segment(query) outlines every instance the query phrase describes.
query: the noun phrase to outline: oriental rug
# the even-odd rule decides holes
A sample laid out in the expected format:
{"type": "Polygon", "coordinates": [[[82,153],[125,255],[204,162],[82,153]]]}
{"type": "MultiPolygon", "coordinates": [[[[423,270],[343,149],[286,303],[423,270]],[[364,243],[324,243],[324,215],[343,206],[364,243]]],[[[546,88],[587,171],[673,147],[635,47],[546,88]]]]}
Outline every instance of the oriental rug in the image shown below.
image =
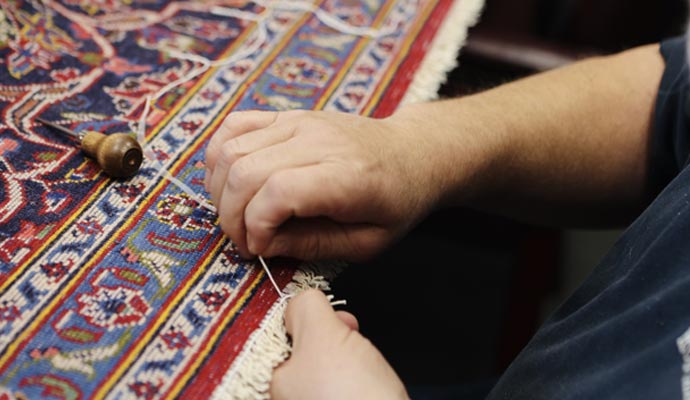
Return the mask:
{"type": "MultiPolygon", "coordinates": [[[[231,241],[220,232],[213,209],[204,205],[204,145],[231,110],[264,109],[327,109],[381,117],[390,114],[401,102],[430,99],[453,64],[468,27],[473,23],[482,5],[480,0],[369,0],[270,1],[0,0],[0,317],[0,399],[169,398],[265,398],[272,368],[288,356],[289,346],[281,325],[284,302],[261,265],[240,258],[231,241]],[[111,179],[68,138],[40,124],[35,118],[47,119],[76,132],[134,133],[147,155],[137,175],[128,179],[111,179]]],[[[269,260],[276,286],[285,294],[309,286],[327,288],[328,282],[313,267],[292,261],[269,260]]]]}

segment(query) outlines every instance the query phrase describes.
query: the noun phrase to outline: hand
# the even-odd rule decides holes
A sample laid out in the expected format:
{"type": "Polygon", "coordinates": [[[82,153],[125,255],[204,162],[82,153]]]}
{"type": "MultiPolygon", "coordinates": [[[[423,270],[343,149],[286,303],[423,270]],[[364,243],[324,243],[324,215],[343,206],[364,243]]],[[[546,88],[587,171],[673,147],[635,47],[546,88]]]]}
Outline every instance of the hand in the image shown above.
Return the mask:
{"type": "Polygon", "coordinates": [[[429,132],[422,133],[411,123],[402,123],[392,118],[381,120],[341,113],[305,111],[271,112],[250,111],[230,114],[210,142],[206,151],[207,165],[206,186],[218,210],[221,228],[237,245],[243,256],[261,255],[268,257],[281,255],[307,259],[340,259],[355,260],[368,258],[410,229],[411,225],[428,213],[440,195],[439,175],[432,166],[439,153],[438,148],[432,146],[429,132]]]}
{"type": "Polygon", "coordinates": [[[408,399],[407,393],[402,383],[394,371],[375,347],[357,331],[357,321],[351,314],[343,312],[334,312],[327,299],[320,291],[311,290],[301,294],[290,300],[285,315],[286,328],[292,339],[293,348],[291,357],[274,371],[270,390],[272,399],[408,399]]]}

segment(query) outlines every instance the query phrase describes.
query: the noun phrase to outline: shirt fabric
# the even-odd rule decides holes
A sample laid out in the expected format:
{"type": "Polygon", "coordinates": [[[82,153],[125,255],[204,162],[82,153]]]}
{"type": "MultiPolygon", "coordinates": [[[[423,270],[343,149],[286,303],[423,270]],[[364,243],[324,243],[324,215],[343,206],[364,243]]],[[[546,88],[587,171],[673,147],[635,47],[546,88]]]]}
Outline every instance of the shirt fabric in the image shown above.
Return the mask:
{"type": "Polygon", "coordinates": [[[549,318],[501,378],[489,395],[489,399],[690,399],[690,201],[689,132],[686,111],[688,104],[688,72],[684,37],[661,42],[661,53],[666,63],[657,99],[649,167],[651,184],[661,192],[648,207],[628,228],[576,292],[549,318]]]}

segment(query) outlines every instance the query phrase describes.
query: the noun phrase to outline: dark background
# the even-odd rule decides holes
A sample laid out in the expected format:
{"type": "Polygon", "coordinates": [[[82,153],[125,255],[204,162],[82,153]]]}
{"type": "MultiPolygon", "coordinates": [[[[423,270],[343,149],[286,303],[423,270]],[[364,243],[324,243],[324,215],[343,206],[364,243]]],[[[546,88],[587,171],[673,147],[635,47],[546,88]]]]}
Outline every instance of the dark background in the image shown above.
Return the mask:
{"type": "MultiPolygon", "coordinates": [[[[358,317],[362,333],[378,347],[413,393],[417,387],[443,387],[489,382],[500,374],[534,333],[544,316],[544,301],[560,290],[558,277],[561,272],[562,231],[519,224],[505,219],[467,210],[455,209],[436,212],[390,250],[370,262],[352,265],[334,281],[333,294],[348,301],[347,309],[358,317]]],[[[593,55],[610,53],[680,34],[684,31],[687,11],[685,0],[632,1],[626,0],[487,0],[479,23],[469,31],[468,41],[459,57],[459,68],[453,71],[440,91],[442,98],[472,93],[524,76],[593,55]]]]}

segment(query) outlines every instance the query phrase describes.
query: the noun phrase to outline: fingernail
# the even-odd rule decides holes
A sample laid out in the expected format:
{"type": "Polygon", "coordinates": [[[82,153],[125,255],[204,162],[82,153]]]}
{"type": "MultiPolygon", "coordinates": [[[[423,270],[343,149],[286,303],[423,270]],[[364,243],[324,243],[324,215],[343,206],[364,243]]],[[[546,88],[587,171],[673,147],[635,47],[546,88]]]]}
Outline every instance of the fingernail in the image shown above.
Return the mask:
{"type": "Polygon", "coordinates": [[[256,256],[250,252],[247,252],[241,249],[238,249],[238,251],[241,257],[246,260],[251,260],[255,258],[256,256]]]}
{"type": "Polygon", "coordinates": [[[257,254],[259,254],[256,251],[256,245],[255,241],[253,237],[249,236],[247,239],[247,245],[249,252],[256,255],[257,254]]]}

